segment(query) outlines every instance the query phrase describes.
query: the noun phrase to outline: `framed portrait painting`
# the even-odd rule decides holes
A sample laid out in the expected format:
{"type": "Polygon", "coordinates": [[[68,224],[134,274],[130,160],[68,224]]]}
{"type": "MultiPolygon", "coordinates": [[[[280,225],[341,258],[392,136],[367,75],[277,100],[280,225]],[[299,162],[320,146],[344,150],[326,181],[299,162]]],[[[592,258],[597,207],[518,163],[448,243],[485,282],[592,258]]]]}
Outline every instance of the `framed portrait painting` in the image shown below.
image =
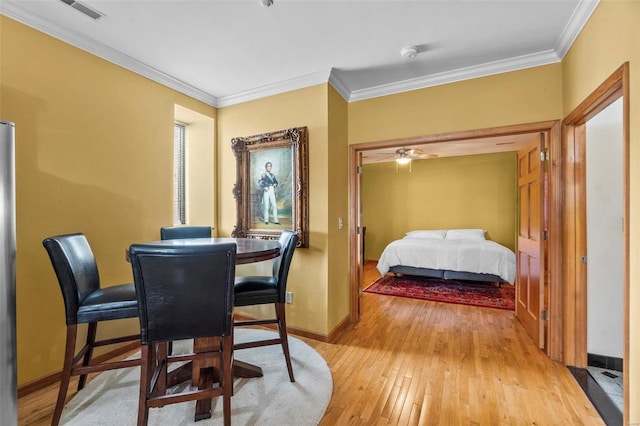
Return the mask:
{"type": "Polygon", "coordinates": [[[307,190],[308,186],[307,127],[299,127],[246,137],[233,138],[231,142],[236,160],[237,177],[233,192],[237,207],[237,223],[232,233],[233,237],[248,238],[279,239],[282,230],[291,230],[299,235],[298,247],[308,247],[308,199],[307,190]]]}

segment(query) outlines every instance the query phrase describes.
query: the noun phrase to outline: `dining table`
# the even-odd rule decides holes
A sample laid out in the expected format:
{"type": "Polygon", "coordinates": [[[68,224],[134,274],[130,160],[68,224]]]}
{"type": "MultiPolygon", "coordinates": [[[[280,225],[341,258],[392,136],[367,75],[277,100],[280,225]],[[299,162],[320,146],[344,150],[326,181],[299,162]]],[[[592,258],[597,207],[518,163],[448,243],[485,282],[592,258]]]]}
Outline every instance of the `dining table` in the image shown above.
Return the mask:
{"type": "MultiPolygon", "coordinates": [[[[214,237],[210,238],[199,238],[171,239],[146,242],[142,244],[163,247],[190,246],[206,244],[220,244],[232,242],[236,243],[236,265],[260,262],[276,258],[280,255],[280,244],[278,240],[274,240],[251,238],[235,238],[214,237]]],[[[219,378],[212,362],[205,359],[186,364],[174,370],[168,375],[166,384],[160,387],[170,387],[190,379],[193,385],[197,384],[199,389],[210,388],[219,378]]],[[[234,377],[253,378],[262,376],[262,369],[258,366],[241,361],[234,358],[233,365],[233,373],[234,377]]],[[[193,344],[195,353],[219,349],[219,340],[215,338],[196,338],[193,344]]],[[[194,421],[211,418],[211,399],[197,400],[194,421]]],[[[129,254],[128,249],[126,255],[129,262],[129,254]]]]}

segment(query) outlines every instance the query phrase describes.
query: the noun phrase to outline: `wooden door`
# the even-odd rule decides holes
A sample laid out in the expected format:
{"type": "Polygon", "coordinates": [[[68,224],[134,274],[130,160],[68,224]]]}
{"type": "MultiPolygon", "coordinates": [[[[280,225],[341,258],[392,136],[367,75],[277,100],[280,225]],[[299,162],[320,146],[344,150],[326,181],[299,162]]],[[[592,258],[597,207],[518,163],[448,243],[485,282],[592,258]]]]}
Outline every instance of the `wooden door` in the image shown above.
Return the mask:
{"type": "Polygon", "coordinates": [[[543,222],[544,167],[541,155],[544,145],[543,134],[538,134],[518,154],[518,177],[519,199],[519,228],[517,246],[516,311],[516,315],[532,339],[540,348],[544,348],[544,329],[541,314],[544,307],[544,277],[543,222]]]}
{"type": "Polygon", "coordinates": [[[357,267],[358,271],[357,275],[358,283],[357,308],[357,317],[360,318],[361,314],[361,305],[362,283],[364,272],[364,260],[365,256],[364,249],[364,229],[362,221],[362,161],[362,153],[360,150],[357,154],[357,173],[356,190],[359,195],[357,198],[358,200],[357,213],[357,230],[358,234],[357,243],[357,267]]]}

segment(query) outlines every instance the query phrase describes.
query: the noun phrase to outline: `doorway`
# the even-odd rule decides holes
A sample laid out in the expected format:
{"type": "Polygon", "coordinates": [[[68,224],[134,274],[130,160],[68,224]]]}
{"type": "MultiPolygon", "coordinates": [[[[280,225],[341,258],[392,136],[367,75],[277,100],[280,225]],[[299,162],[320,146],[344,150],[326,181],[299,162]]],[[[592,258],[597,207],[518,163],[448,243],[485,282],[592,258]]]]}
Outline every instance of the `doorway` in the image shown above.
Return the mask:
{"type": "Polygon", "coordinates": [[[559,284],[561,276],[560,246],[561,240],[560,236],[561,200],[559,186],[561,173],[560,166],[560,123],[556,121],[544,122],[427,136],[354,145],[350,146],[350,224],[350,255],[351,317],[352,323],[360,320],[360,283],[362,279],[362,257],[360,238],[362,228],[361,213],[362,200],[359,182],[362,169],[360,163],[363,152],[375,149],[434,143],[469,141],[471,143],[482,138],[541,133],[546,135],[545,140],[549,155],[548,167],[548,189],[547,194],[548,202],[545,206],[545,220],[548,225],[547,230],[550,237],[546,248],[547,252],[542,279],[548,287],[545,293],[547,300],[541,301],[541,306],[546,306],[547,318],[545,322],[546,336],[545,351],[550,358],[557,361],[561,359],[562,341],[561,288],[559,284]]]}
{"type": "MultiPolygon", "coordinates": [[[[623,338],[623,260],[624,256],[623,195],[622,112],[622,98],[618,99],[586,123],[586,197],[587,283],[587,344],[588,372],[613,404],[607,409],[613,413],[602,418],[612,418],[611,423],[622,423],[623,400],[622,365],[624,343],[623,338]]],[[[600,404],[596,404],[599,410],[603,410],[600,404]]]]}
{"type": "MultiPolygon", "coordinates": [[[[565,324],[564,363],[574,369],[586,370],[589,363],[589,350],[598,350],[597,328],[589,326],[589,311],[596,309],[593,299],[598,297],[598,274],[589,270],[589,232],[587,213],[592,214],[587,201],[589,194],[587,186],[588,149],[592,141],[587,142],[587,138],[596,138],[588,129],[588,122],[619,101],[622,116],[620,157],[621,181],[621,259],[613,260],[615,269],[621,267],[619,300],[616,307],[621,313],[621,317],[613,321],[621,322],[622,329],[613,330],[620,333],[622,359],[623,405],[623,422],[628,423],[628,408],[629,300],[629,233],[627,224],[629,220],[629,168],[628,159],[629,147],[628,128],[629,116],[628,93],[629,88],[628,63],[625,63],[606,80],[572,112],[565,119],[563,125],[565,179],[564,186],[566,194],[564,257],[565,270],[564,275],[565,289],[564,298],[565,324]]],[[[609,141],[607,136],[602,143],[609,141]]]]}

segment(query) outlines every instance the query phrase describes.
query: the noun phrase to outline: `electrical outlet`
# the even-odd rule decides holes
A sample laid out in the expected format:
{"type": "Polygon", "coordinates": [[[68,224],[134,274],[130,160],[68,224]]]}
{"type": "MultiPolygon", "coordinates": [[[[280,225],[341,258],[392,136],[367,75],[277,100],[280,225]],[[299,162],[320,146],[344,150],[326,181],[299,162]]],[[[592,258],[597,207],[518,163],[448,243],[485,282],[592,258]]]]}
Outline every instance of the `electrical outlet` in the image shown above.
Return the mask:
{"type": "Polygon", "coordinates": [[[293,302],[293,293],[288,291],[287,291],[285,296],[285,300],[287,304],[292,304],[293,302]]]}

